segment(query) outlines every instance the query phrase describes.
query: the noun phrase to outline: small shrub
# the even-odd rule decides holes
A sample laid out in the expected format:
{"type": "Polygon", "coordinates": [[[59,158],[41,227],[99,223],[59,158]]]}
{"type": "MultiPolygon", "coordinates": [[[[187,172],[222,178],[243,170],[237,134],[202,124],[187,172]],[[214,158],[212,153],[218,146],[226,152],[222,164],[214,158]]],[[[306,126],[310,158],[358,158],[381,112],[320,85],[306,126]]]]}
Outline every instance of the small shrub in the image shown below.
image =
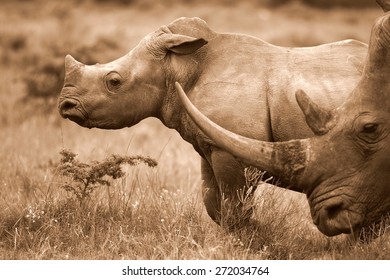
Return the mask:
{"type": "Polygon", "coordinates": [[[110,186],[111,184],[107,177],[114,179],[114,180],[122,177],[126,174],[121,169],[121,164],[127,164],[133,166],[143,163],[150,167],[154,167],[158,164],[154,159],[142,156],[126,156],[112,155],[101,162],[95,161],[89,164],[81,162],[76,159],[76,154],[68,150],[62,150],[60,153],[62,157],[58,169],[59,173],[68,179],[60,186],[64,189],[75,196],[80,203],[81,206],[85,200],[90,197],[94,190],[102,186],[110,186]]]}

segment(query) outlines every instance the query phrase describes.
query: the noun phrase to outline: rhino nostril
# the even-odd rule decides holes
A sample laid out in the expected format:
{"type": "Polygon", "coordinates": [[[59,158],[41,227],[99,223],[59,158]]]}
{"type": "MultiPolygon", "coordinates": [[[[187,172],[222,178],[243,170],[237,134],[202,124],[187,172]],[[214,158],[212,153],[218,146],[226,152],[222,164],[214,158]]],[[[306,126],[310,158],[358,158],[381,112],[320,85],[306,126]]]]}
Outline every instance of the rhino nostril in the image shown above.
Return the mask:
{"type": "Polygon", "coordinates": [[[60,105],[60,109],[61,113],[65,113],[70,110],[76,107],[78,103],[76,101],[72,100],[67,100],[63,101],[60,105]]]}
{"type": "Polygon", "coordinates": [[[329,219],[335,218],[343,209],[343,204],[341,201],[340,203],[334,204],[329,206],[325,208],[325,210],[329,219]]]}

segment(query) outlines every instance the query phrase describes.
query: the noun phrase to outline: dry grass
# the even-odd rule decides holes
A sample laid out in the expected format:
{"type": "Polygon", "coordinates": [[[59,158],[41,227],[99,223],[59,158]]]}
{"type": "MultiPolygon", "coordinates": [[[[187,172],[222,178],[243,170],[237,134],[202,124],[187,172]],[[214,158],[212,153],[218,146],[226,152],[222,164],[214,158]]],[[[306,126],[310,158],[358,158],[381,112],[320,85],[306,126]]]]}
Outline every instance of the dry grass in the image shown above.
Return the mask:
{"type": "Polygon", "coordinates": [[[62,64],[65,53],[73,53],[79,60],[105,62],[120,56],[131,48],[146,34],[180,16],[199,16],[207,20],[210,26],[217,31],[241,32],[253,35],[277,44],[289,46],[310,45],[353,37],[367,42],[372,22],[381,13],[379,9],[359,10],[332,10],[322,11],[294,4],[271,10],[247,3],[211,6],[199,4],[190,6],[183,4],[167,7],[160,3],[155,6],[115,6],[108,4],[95,5],[88,1],[78,6],[65,1],[51,1],[45,5],[40,1],[34,3],[7,1],[0,4],[0,147],[0,259],[390,259],[390,241],[388,232],[368,244],[356,243],[345,236],[330,238],[323,237],[312,224],[305,196],[261,185],[254,201],[247,201],[256,205],[256,222],[237,232],[228,233],[209,219],[204,208],[200,191],[200,159],[190,145],[182,140],[177,133],[164,127],[155,119],[146,120],[134,127],[117,131],[87,130],[58,117],[54,97],[31,97],[26,81],[32,77],[43,89],[53,85],[46,78],[31,76],[43,65],[62,64]],[[55,171],[60,158],[59,151],[65,148],[70,149],[79,155],[80,161],[102,160],[112,154],[131,155],[141,154],[157,159],[159,166],[154,169],[143,167],[127,168],[126,176],[94,192],[89,202],[82,205],[61,187],[62,180],[55,171]],[[31,9],[39,4],[41,9],[31,9]]]}

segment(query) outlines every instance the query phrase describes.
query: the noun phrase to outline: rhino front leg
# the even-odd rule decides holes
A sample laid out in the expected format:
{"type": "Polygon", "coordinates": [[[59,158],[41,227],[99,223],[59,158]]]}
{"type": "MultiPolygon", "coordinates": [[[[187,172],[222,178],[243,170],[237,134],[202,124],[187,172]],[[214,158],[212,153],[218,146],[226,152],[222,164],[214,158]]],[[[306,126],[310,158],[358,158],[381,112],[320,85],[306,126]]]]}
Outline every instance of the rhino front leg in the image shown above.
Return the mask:
{"type": "Polygon", "coordinates": [[[242,204],[242,202],[239,198],[239,192],[242,192],[245,185],[244,166],[228,153],[221,150],[213,150],[210,160],[211,160],[211,165],[203,159],[202,162],[203,192],[204,201],[208,214],[216,222],[232,230],[247,225],[252,213],[252,208],[242,204]]]}
{"type": "Polygon", "coordinates": [[[212,168],[206,160],[202,158],[201,163],[202,185],[202,192],[204,204],[207,212],[211,219],[220,225],[221,214],[220,216],[220,199],[219,188],[214,175],[212,168]]]}

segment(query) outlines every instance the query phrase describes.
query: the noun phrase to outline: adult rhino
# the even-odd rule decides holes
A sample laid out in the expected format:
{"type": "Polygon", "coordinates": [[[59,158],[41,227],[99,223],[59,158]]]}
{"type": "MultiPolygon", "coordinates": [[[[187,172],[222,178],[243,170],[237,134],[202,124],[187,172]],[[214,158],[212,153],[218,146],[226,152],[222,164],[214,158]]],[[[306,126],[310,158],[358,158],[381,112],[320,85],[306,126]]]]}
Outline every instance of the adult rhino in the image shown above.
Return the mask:
{"type": "MultiPolygon", "coordinates": [[[[390,11],[377,20],[372,30],[367,58],[362,76],[355,88],[343,104],[334,110],[323,109],[323,102],[318,105],[302,90],[296,91],[296,100],[315,136],[305,139],[271,143],[248,138],[228,131],[210,120],[192,105],[178,83],[176,86],[185,108],[204,133],[219,147],[225,150],[247,163],[267,171],[281,179],[284,183],[301,187],[307,196],[313,220],[321,232],[328,236],[354,232],[379,221],[390,212],[390,46],[390,11]]],[[[301,126],[295,119],[290,117],[287,109],[285,109],[291,127],[301,126]]],[[[313,92],[309,88],[308,93],[313,92]]]]}
{"type": "Polygon", "coordinates": [[[59,112],[64,117],[88,128],[118,129],[131,126],[148,117],[156,117],[166,126],[177,130],[183,139],[191,143],[201,157],[202,188],[206,210],[213,220],[220,224],[222,199],[231,203],[235,212],[227,223],[233,228],[236,221],[246,223],[251,211],[243,212],[236,191],[245,185],[244,164],[228,152],[213,145],[191,120],[183,108],[175,89],[175,80],[182,84],[192,102],[208,116],[231,131],[255,139],[267,141],[278,141],[313,136],[294,100],[294,94],[297,89],[303,89],[309,92],[314,99],[326,108],[334,108],[342,103],[358,81],[367,49],[365,44],[352,39],[308,48],[286,48],[275,46],[254,37],[238,34],[219,33],[212,31],[204,21],[198,18],[180,18],[148,35],[132,50],[124,56],[108,64],[84,65],[68,54],[65,59],[65,80],[59,99],[59,112]],[[290,125],[290,118],[296,119],[295,126],[290,125]]]}

